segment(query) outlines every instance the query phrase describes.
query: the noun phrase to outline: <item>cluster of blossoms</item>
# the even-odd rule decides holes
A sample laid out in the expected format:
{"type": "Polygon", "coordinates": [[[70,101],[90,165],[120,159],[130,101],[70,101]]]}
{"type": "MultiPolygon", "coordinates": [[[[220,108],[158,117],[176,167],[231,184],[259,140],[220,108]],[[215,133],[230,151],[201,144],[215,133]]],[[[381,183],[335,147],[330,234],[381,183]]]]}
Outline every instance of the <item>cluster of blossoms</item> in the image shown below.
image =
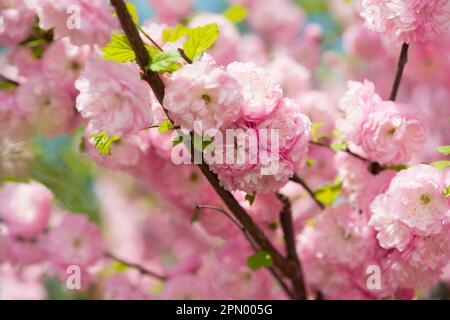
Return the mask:
{"type": "Polygon", "coordinates": [[[409,161],[413,155],[419,152],[426,141],[430,131],[427,117],[420,108],[413,104],[398,103],[391,101],[384,101],[375,91],[374,84],[366,80],[362,82],[349,82],[348,90],[339,102],[339,106],[343,113],[343,118],[337,121],[337,127],[342,133],[345,140],[355,146],[360,148],[369,159],[391,165],[397,165],[409,161]]]}
{"type": "Polygon", "coordinates": [[[448,133],[450,110],[449,5],[450,1],[361,0],[349,3],[339,0],[328,1],[329,16],[341,26],[343,51],[330,50],[330,31],[306,19],[308,9],[290,0],[230,0],[245,21],[236,22],[227,14],[196,12],[193,0],[162,1],[148,0],[156,15],[142,24],[142,37],[154,58],[159,49],[146,37],[151,37],[166,54],[174,56],[188,41],[192,29],[217,23],[219,34],[211,48],[187,62],[177,54],[176,68],[159,73],[166,91],[161,105],[143,77],[108,0],[7,0],[0,3],[0,44],[8,46],[0,55],[0,299],[52,298],[44,285],[54,278],[71,294],[82,292],[92,298],[117,299],[283,299],[288,297],[275,282],[268,269],[250,270],[246,260],[255,252],[219,196],[191,159],[198,153],[227,190],[283,255],[285,247],[280,217],[283,207],[278,192],[290,201],[297,248],[309,297],[319,294],[326,299],[415,299],[417,289],[428,290],[440,282],[450,283],[450,201],[448,195],[450,173],[445,149],[441,158],[435,147],[450,145],[448,133]],[[388,39],[410,43],[409,58],[401,83],[398,102],[384,100],[391,90],[399,50],[388,39]],[[118,39],[121,52],[112,58],[104,49],[118,39]],[[82,288],[73,290],[68,287],[78,269],[82,288]],[[96,169],[82,167],[89,158],[95,162],[96,169]],[[167,34],[184,34],[174,41],[167,40],[167,34]],[[301,178],[311,190],[293,181],[301,178]],[[194,139],[199,136],[204,139],[198,147],[194,139]],[[94,204],[83,205],[88,197],[94,204]],[[141,272],[131,265],[142,265],[141,272]]]}
{"type": "Polygon", "coordinates": [[[450,2],[446,0],[362,0],[362,8],[361,15],[365,21],[365,25],[370,29],[379,32],[387,34],[391,34],[394,39],[403,42],[422,42],[449,32],[450,28],[450,2]]]}

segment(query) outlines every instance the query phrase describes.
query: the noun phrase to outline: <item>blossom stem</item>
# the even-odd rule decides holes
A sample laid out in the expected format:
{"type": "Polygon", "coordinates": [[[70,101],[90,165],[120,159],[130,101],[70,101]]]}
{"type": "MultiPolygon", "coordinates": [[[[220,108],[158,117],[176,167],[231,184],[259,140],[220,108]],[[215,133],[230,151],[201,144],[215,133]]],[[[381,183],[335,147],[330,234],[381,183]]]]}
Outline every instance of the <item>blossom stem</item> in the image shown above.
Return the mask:
{"type": "Polygon", "coordinates": [[[301,300],[306,300],[306,293],[304,281],[303,273],[300,261],[296,250],[295,239],[295,231],[293,225],[292,211],[291,204],[288,198],[281,194],[277,193],[277,197],[283,205],[283,207],[280,213],[280,220],[283,231],[283,234],[288,258],[297,266],[297,275],[292,281],[296,294],[295,298],[301,300]]]}
{"type": "MultiPolygon", "coordinates": [[[[221,186],[217,175],[210,170],[207,164],[201,162],[198,167],[233,215],[245,229],[262,250],[267,251],[271,256],[274,264],[284,276],[291,280],[297,276],[296,265],[284,257],[275,247],[260,228],[253,220],[237,201],[232,194],[221,186]]],[[[111,4],[115,7],[119,20],[124,31],[136,56],[136,60],[143,73],[143,78],[150,86],[159,102],[163,105],[165,91],[165,87],[159,75],[147,68],[150,61],[150,57],[135,25],[127,9],[123,0],[111,0],[111,4]]]]}
{"type": "Polygon", "coordinates": [[[408,60],[408,54],[409,44],[407,43],[403,43],[401,50],[400,56],[398,61],[397,70],[395,78],[390,96],[390,101],[395,101],[397,96],[401,81],[404,69],[405,66],[408,60]]]}
{"type": "Polygon", "coordinates": [[[148,33],[147,34],[140,25],[136,23],[135,25],[144,36],[160,51],[163,52],[163,49],[159,46],[157,42],[152,39],[148,33]]]}
{"type": "Polygon", "coordinates": [[[149,270],[146,268],[137,264],[126,261],[120,258],[109,252],[105,252],[104,255],[108,258],[116,261],[131,268],[136,269],[141,273],[152,277],[162,281],[166,281],[167,277],[156,273],[156,272],[149,270]]]}
{"type": "MultiPolygon", "coordinates": [[[[341,151],[345,152],[348,153],[348,154],[361,160],[366,162],[370,162],[371,161],[353,152],[348,148],[345,149],[341,151]]],[[[325,143],[313,141],[310,141],[310,145],[311,144],[322,147],[330,149],[332,149],[331,146],[325,143]]]]}
{"type": "Polygon", "coordinates": [[[294,174],[294,175],[290,180],[301,185],[305,190],[311,197],[315,202],[322,210],[326,208],[325,207],[316,197],[314,192],[308,185],[305,181],[296,174],[294,174]]]}
{"type": "MultiPolygon", "coordinates": [[[[197,205],[195,209],[208,209],[216,211],[222,213],[230,219],[241,231],[256,253],[259,250],[257,246],[253,241],[243,226],[240,225],[227,211],[222,208],[212,206],[208,205],[197,205]]],[[[274,278],[276,279],[280,286],[291,299],[296,298],[295,294],[291,291],[280,275],[278,273],[273,267],[268,267],[269,270],[274,278]]]]}

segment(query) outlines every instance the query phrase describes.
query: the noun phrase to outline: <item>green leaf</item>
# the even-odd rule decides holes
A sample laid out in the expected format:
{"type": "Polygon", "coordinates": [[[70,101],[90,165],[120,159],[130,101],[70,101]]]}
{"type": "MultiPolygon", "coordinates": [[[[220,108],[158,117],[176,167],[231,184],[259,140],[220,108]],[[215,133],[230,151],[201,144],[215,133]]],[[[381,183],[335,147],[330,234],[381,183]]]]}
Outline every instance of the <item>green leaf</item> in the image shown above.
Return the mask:
{"type": "Polygon", "coordinates": [[[347,143],[343,142],[340,143],[334,142],[335,143],[331,143],[330,146],[335,152],[346,150],[348,146],[347,143]]]}
{"type": "Polygon", "coordinates": [[[442,154],[446,156],[450,154],[450,145],[443,145],[445,146],[441,146],[437,147],[437,151],[442,154]]]}
{"type": "Polygon", "coordinates": [[[101,155],[111,155],[111,153],[110,148],[112,143],[116,143],[120,141],[121,137],[116,135],[114,136],[109,136],[109,134],[105,131],[101,132],[103,133],[95,133],[91,135],[94,141],[94,145],[101,155]]]}
{"type": "Polygon", "coordinates": [[[255,200],[256,194],[246,194],[245,196],[245,200],[249,202],[250,206],[251,205],[253,204],[255,200]]]}
{"type": "Polygon", "coordinates": [[[139,18],[136,7],[133,3],[127,2],[126,5],[127,9],[131,16],[133,21],[135,24],[139,24],[139,18]]]}
{"type": "Polygon", "coordinates": [[[219,35],[219,29],[217,23],[212,23],[214,24],[210,24],[192,29],[189,33],[188,40],[183,43],[183,48],[186,56],[193,60],[200,55],[206,50],[211,47],[212,47],[219,35]]]}
{"type": "Polygon", "coordinates": [[[178,25],[174,27],[170,27],[163,30],[163,34],[162,38],[163,42],[174,42],[188,35],[191,29],[189,27],[182,25],[178,25]]]}
{"type": "Polygon", "coordinates": [[[227,10],[222,14],[232,22],[237,24],[243,21],[247,18],[248,13],[246,8],[240,5],[236,4],[229,7],[228,6],[227,10]]]}
{"type": "Polygon", "coordinates": [[[170,121],[169,119],[165,119],[159,126],[159,132],[164,133],[166,133],[173,129],[174,127],[170,121]]]}
{"type": "Polygon", "coordinates": [[[180,58],[180,54],[178,52],[174,51],[169,51],[165,52],[160,52],[154,56],[150,65],[150,69],[155,72],[160,73],[172,72],[177,70],[181,67],[180,66],[177,62],[180,58]]]}
{"type": "Polygon", "coordinates": [[[315,195],[316,199],[325,205],[332,205],[337,198],[339,197],[341,190],[342,186],[342,182],[341,181],[337,181],[325,186],[323,186],[316,190],[315,195]]]}
{"type": "Polygon", "coordinates": [[[448,160],[441,160],[443,161],[438,161],[431,163],[431,165],[439,170],[443,170],[445,168],[450,166],[450,161],[448,160]]]}
{"type": "Polygon", "coordinates": [[[319,132],[321,128],[325,125],[325,122],[314,122],[313,124],[312,122],[310,133],[313,141],[319,141],[319,132]]]}
{"type": "Polygon", "coordinates": [[[103,58],[106,60],[110,60],[121,63],[131,62],[136,60],[135,54],[131,47],[126,35],[124,34],[112,34],[111,42],[101,49],[104,54],[103,58]]]}
{"type": "Polygon", "coordinates": [[[447,186],[444,190],[444,196],[446,197],[450,197],[450,186],[447,186]]]}
{"type": "Polygon", "coordinates": [[[247,258],[247,266],[253,271],[255,271],[262,268],[270,267],[273,263],[272,257],[271,256],[268,252],[264,251],[260,251],[247,258]]]}

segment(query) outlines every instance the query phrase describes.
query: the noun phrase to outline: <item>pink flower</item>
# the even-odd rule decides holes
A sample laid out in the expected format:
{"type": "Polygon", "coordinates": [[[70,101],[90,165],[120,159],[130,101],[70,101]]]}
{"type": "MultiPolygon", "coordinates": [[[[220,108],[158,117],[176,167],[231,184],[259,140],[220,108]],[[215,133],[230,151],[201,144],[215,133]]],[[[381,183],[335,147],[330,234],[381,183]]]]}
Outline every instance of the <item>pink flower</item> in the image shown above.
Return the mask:
{"type": "Polygon", "coordinates": [[[194,122],[197,121],[201,122],[203,132],[208,129],[219,129],[228,126],[239,118],[243,102],[239,82],[232,77],[222,68],[210,62],[198,61],[191,65],[188,65],[173,73],[167,82],[164,104],[175,123],[191,131],[200,129],[194,128],[194,122]]]}
{"type": "Polygon", "coordinates": [[[124,135],[136,133],[148,126],[152,123],[152,118],[151,105],[154,101],[151,94],[151,90],[148,85],[141,80],[137,69],[134,64],[120,64],[110,61],[102,60],[99,56],[94,56],[87,64],[85,69],[81,74],[75,85],[80,92],[76,102],[76,107],[83,117],[88,119],[93,129],[99,132],[106,130],[109,135],[124,135]]]}
{"type": "Polygon", "coordinates": [[[348,90],[340,100],[339,105],[340,110],[343,111],[343,117],[337,120],[336,125],[343,135],[343,138],[357,144],[360,142],[360,125],[370,106],[375,103],[379,102],[383,99],[375,92],[374,84],[366,80],[363,82],[348,81],[348,90]]]}
{"type": "Polygon", "coordinates": [[[258,35],[254,34],[245,34],[240,37],[239,42],[239,46],[237,46],[237,57],[238,57],[237,61],[248,62],[252,62],[259,66],[265,66],[268,60],[268,53],[267,47],[264,41],[258,35]]]}
{"type": "Polygon", "coordinates": [[[111,37],[112,29],[118,27],[117,19],[113,15],[112,8],[108,5],[107,1],[101,0],[92,1],[90,0],[25,0],[31,9],[35,10],[39,18],[40,26],[43,30],[54,29],[56,39],[68,36],[73,44],[78,45],[88,44],[105,45],[110,41],[111,37]]]}
{"type": "Polygon", "coordinates": [[[297,62],[287,54],[278,53],[272,61],[267,66],[268,70],[275,82],[280,84],[286,97],[294,98],[310,88],[311,74],[307,68],[297,62]]]}
{"type": "Polygon", "coordinates": [[[31,31],[35,18],[35,13],[26,6],[24,0],[6,0],[2,2],[0,9],[0,45],[15,45],[24,40],[25,40],[31,31]]]}
{"type": "Polygon", "coordinates": [[[17,92],[17,100],[19,108],[24,115],[27,122],[39,133],[49,136],[53,136],[66,133],[70,133],[76,126],[79,120],[75,108],[75,100],[73,96],[66,88],[63,83],[59,83],[57,79],[51,79],[46,75],[36,74],[31,77],[23,84],[18,87],[17,92]]]}
{"type": "Polygon", "coordinates": [[[52,210],[52,204],[53,196],[50,190],[44,186],[36,182],[28,183],[7,183],[0,192],[0,216],[5,222],[11,235],[29,238],[33,238],[39,236],[47,226],[52,210]]]}
{"type": "Polygon", "coordinates": [[[413,155],[420,152],[424,145],[428,137],[430,131],[427,118],[423,112],[416,106],[412,104],[403,104],[390,101],[386,101],[373,104],[361,124],[360,139],[360,144],[363,150],[370,159],[382,163],[395,165],[409,161],[413,155]]]}
{"type": "Polygon", "coordinates": [[[163,22],[170,24],[174,24],[182,18],[188,16],[191,12],[193,8],[194,4],[194,0],[149,0],[150,4],[155,11],[159,19],[163,22]]]}
{"type": "Polygon", "coordinates": [[[408,42],[425,41],[450,31],[450,2],[447,0],[363,0],[361,15],[365,21],[365,25],[370,29],[388,35],[401,42],[408,42]]]}
{"type": "Polygon", "coordinates": [[[87,60],[89,59],[93,52],[90,46],[86,45],[82,46],[76,46],[71,44],[68,38],[63,38],[52,43],[46,50],[42,60],[42,64],[43,72],[49,77],[56,80],[63,85],[68,87],[65,90],[73,91],[76,96],[78,94],[74,87],[74,83],[84,68],[87,60]]]}
{"type": "Polygon", "coordinates": [[[93,265],[103,256],[103,245],[101,232],[97,225],[89,221],[87,217],[77,214],[71,214],[63,217],[59,225],[50,231],[47,237],[47,248],[51,260],[57,265],[61,265],[65,266],[72,265],[77,265],[83,268],[93,265]]]}
{"type": "Polygon", "coordinates": [[[265,121],[260,124],[259,129],[267,130],[268,142],[268,149],[271,150],[275,147],[271,145],[275,142],[270,137],[273,131],[278,134],[278,139],[277,146],[279,150],[280,157],[291,161],[297,170],[301,169],[305,161],[310,139],[310,135],[311,123],[308,117],[303,114],[299,105],[293,100],[287,98],[282,100],[276,111],[265,121]]]}
{"type": "Polygon", "coordinates": [[[383,238],[389,236],[389,232],[382,229],[385,221],[397,220],[403,224],[416,234],[424,237],[439,234],[450,220],[450,214],[449,203],[443,193],[445,186],[445,182],[442,173],[433,167],[428,165],[416,165],[408,169],[400,171],[392,181],[387,191],[375,199],[371,206],[374,216],[371,220],[371,224],[380,230],[378,236],[379,240],[383,244],[383,238]]]}
{"type": "Polygon", "coordinates": [[[189,23],[189,27],[197,27],[215,23],[219,26],[219,36],[213,46],[207,51],[209,55],[211,55],[218,64],[227,66],[231,62],[236,60],[237,53],[236,53],[240,36],[239,31],[233,23],[223,16],[218,14],[201,14],[194,17],[189,23]]]}
{"type": "Polygon", "coordinates": [[[265,119],[278,107],[283,95],[281,88],[269,77],[268,73],[265,69],[258,67],[253,63],[245,63],[233,62],[227,66],[227,71],[241,83],[245,104],[243,111],[243,119],[249,121],[260,121],[265,119]]]}
{"type": "Polygon", "coordinates": [[[356,24],[347,28],[343,36],[344,45],[348,52],[361,58],[369,60],[373,60],[384,56],[385,54],[382,41],[380,34],[372,31],[365,28],[359,24],[356,24]]]}
{"type": "Polygon", "coordinates": [[[297,34],[299,33],[304,21],[304,14],[302,10],[299,6],[288,0],[260,0],[256,1],[252,1],[249,6],[249,12],[248,21],[251,27],[262,36],[272,41],[283,44],[287,44],[294,39],[297,34]]]}

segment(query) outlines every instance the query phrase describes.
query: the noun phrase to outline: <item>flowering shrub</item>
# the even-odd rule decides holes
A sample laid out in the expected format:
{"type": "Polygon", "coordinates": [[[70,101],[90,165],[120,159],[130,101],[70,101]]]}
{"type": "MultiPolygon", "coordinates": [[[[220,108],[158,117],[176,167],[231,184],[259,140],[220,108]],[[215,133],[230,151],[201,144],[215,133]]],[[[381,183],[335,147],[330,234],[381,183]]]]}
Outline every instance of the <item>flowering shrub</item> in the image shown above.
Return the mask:
{"type": "Polygon", "coordinates": [[[450,286],[450,57],[450,0],[356,0],[352,1],[230,0],[224,12],[199,12],[192,0],[163,1],[148,0],[154,15],[145,21],[145,9],[123,0],[1,0],[0,9],[0,79],[0,299],[418,299],[431,297],[437,286],[450,286]],[[323,25],[311,23],[310,15],[320,16],[323,25]]]}

